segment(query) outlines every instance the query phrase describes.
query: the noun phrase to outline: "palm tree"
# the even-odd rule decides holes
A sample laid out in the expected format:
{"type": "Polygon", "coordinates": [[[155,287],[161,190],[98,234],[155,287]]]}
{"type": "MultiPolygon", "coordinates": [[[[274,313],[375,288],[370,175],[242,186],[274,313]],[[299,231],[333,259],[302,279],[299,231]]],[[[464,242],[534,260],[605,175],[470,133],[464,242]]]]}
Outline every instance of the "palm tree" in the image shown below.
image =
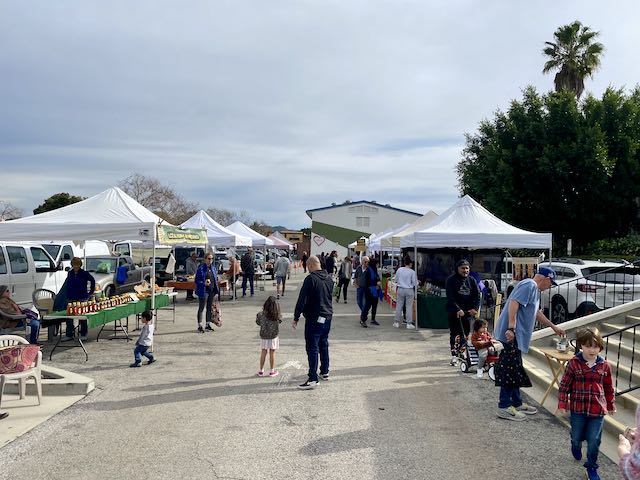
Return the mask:
{"type": "Polygon", "coordinates": [[[553,70],[559,70],[554,79],[556,92],[565,89],[573,92],[579,100],[584,90],[584,77],[592,76],[600,65],[600,58],[604,50],[604,45],[593,40],[600,34],[583,25],[578,20],[570,24],[559,27],[554,34],[555,43],[551,42],[544,42],[548,46],[543,49],[543,53],[550,58],[543,67],[543,73],[547,73],[553,70]]]}

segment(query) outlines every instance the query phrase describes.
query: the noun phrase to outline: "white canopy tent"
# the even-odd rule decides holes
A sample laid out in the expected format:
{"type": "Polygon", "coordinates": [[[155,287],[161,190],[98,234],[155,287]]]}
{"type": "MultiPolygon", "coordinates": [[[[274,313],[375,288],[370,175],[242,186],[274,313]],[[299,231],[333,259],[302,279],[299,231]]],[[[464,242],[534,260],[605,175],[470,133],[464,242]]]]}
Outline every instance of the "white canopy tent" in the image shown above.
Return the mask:
{"type": "MultiPolygon", "coordinates": [[[[61,238],[77,241],[92,240],[146,240],[154,242],[154,248],[151,278],[152,290],[155,284],[155,243],[157,239],[156,227],[160,224],[168,224],[164,220],[150,211],[117,187],[112,187],[96,195],[76,203],[54,210],[35,215],[0,223],[0,240],[21,240],[44,241],[61,238]]],[[[155,296],[152,296],[152,310],[155,306],[155,296]]]]}
{"type": "Polygon", "coordinates": [[[115,186],[87,199],[55,210],[0,223],[0,240],[22,240],[45,241],[58,238],[77,240],[156,240],[155,227],[165,221],[144,207],[120,189],[115,186]]]}
{"type": "Polygon", "coordinates": [[[394,229],[391,229],[382,234],[369,243],[369,249],[373,251],[399,251],[399,247],[394,247],[392,243],[392,239],[394,235],[401,231],[405,230],[410,224],[406,223],[401,226],[394,229]]]}
{"type": "Polygon", "coordinates": [[[265,247],[265,246],[269,247],[274,246],[274,242],[266,237],[255,231],[239,221],[237,221],[226,227],[230,231],[238,235],[243,236],[250,238],[254,247],[258,246],[265,247]]]}
{"type": "Polygon", "coordinates": [[[438,217],[436,221],[425,228],[402,236],[400,243],[402,247],[435,248],[464,248],[473,249],[496,248],[511,248],[552,249],[552,234],[531,232],[512,226],[496,217],[469,196],[466,195],[438,217]]]}
{"type": "Polygon", "coordinates": [[[425,214],[399,231],[395,232],[390,238],[385,239],[384,245],[395,248],[400,248],[401,244],[401,238],[416,231],[421,230],[432,224],[437,220],[438,216],[434,211],[429,211],[425,214]]]}
{"type": "Polygon", "coordinates": [[[252,246],[252,239],[247,236],[237,234],[219,224],[208,215],[204,210],[200,210],[193,216],[181,224],[181,227],[188,228],[204,228],[207,232],[207,237],[210,244],[216,247],[227,247],[252,246]]]}
{"type": "Polygon", "coordinates": [[[276,231],[272,234],[266,237],[274,242],[274,246],[278,248],[292,250],[294,245],[286,239],[283,235],[276,231]]]}

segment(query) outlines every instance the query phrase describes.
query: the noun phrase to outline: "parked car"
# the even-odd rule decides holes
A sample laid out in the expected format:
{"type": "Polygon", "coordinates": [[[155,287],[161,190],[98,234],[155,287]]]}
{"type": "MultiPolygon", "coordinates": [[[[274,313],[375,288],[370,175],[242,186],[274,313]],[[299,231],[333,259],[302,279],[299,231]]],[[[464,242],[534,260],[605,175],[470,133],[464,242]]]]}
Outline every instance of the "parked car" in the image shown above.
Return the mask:
{"type": "Polygon", "coordinates": [[[86,255],[90,256],[99,255],[110,255],[109,245],[105,242],[94,240],[86,240],[83,247],[78,244],[70,241],[58,242],[49,242],[41,244],[54,260],[57,264],[62,264],[63,269],[67,271],[71,270],[71,261],[74,256],[82,258],[86,255]]]}
{"type": "Polygon", "coordinates": [[[640,268],[619,262],[575,259],[576,258],[555,260],[551,262],[543,262],[538,265],[553,268],[556,272],[558,285],[541,294],[541,307],[550,314],[550,319],[555,323],[561,323],[571,318],[584,316],[598,311],[635,300],[640,299],[640,268]]]}
{"type": "Polygon", "coordinates": [[[32,294],[36,289],[45,288],[57,294],[68,274],[56,263],[42,246],[34,242],[0,242],[0,285],[6,285],[11,290],[13,299],[17,304],[24,308],[30,308],[32,304],[32,294]]]}
{"type": "Polygon", "coordinates": [[[86,257],[86,261],[85,270],[92,274],[96,282],[96,293],[103,292],[107,297],[128,292],[133,292],[135,286],[145,281],[149,281],[151,273],[151,266],[137,267],[130,256],[122,255],[119,256],[94,256],[86,257]],[[121,282],[116,282],[116,277],[119,267],[125,267],[127,272],[127,277],[125,281],[121,282]]]}

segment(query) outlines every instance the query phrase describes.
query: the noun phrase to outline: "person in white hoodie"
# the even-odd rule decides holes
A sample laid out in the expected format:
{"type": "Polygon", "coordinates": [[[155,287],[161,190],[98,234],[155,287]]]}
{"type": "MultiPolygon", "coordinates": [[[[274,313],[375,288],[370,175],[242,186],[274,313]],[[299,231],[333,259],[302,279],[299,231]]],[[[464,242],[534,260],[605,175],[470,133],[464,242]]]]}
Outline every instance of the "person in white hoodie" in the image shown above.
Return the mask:
{"type": "Polygon", "coordinates": [[[139,338],[137,339],[134,351],[134,363],[130,364],[130,367],[140,367],[142,360],[141,355],[145,356],[148,360],[147,365],[148,365],[156,361],[153,355],[149,350],[153,343],[154,326],[152,323],[152,315],[150,311],[144,311],[141,315],[143,326],[139,338]]]}

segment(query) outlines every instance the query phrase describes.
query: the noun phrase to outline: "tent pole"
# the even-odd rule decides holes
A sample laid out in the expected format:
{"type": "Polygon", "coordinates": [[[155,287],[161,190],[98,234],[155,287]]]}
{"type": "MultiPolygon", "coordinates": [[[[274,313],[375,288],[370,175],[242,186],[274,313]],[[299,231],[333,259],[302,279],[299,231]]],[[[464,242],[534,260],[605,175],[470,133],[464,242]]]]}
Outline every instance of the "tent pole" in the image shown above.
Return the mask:
{"type": "MultiPolygon", "coordinates": [[[[151,300],[151,304],[152,316],[155,309],[155,278],[156,274],[155,270],[156,260],[156,241],[157,237],[156,236],[157,226],[158,225],[154,226],[153,245],[153,255],[151,273],[151,291],[152,295],[151,300]]],[[[157,321],[157,312],[156,314],[156,323],[157,321]]]]}
{"type": "MultiPolygon", "coordinates": [[[[418,313],[417,302],[418,304],[417,281],[414,287],[414,296],[416,307],[414,322],[415,329],[419,331],[418,313]]],[[[417,278],[417,242],[414,234],[414,270],[416,274],[416,280],[417,278]]],[[[412,317],[413,315],[413,304],[412,307],[412,317]]]]}

